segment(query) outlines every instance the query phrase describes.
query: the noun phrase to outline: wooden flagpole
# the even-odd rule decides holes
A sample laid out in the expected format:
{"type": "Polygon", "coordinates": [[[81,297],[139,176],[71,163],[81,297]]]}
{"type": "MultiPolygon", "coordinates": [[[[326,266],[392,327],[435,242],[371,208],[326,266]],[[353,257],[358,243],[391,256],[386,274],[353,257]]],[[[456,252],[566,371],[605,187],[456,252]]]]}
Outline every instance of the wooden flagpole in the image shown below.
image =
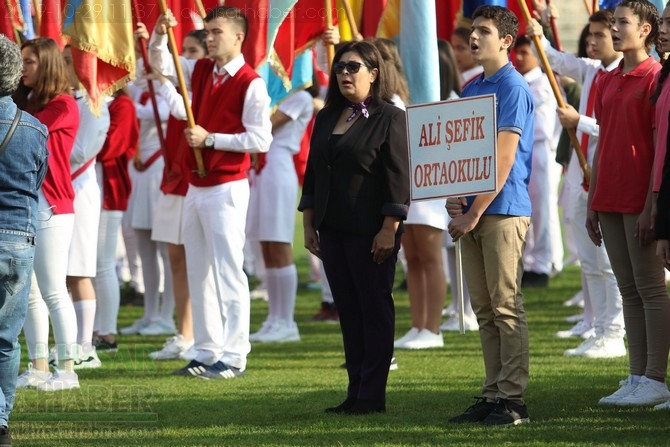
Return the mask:
{"type": "Polygon", "coordinates": [[[350,27],[353,39],[357,39],[360,34],[353,14],[349,0],[342,0],[342,2],[350,27]]]}
{"type": "MultiPolygon", "coordinates": [[[[331,0],[324,0],[324,5],[326,17],[326,24],[329,29],[333,26],[332,5],[331,0]]],[[[335,50],[334,52],[334,45],[328,43],[327,47],[328,63],[329,74],[333,62],[335,50]]]]}
{"type": "MultiPolygon", "coordinates": [[[[177,47],[173,31],[171,27],[167,26],[168,43],[172,54],[178,80],[178,84],[183,101],[187,117],[188,127],[192,128],[196,126],[188,95],[188,92],[185,81],[179,58],[178,47],[177,47]]],[[[207,176],[206,175],[202,153],[200,148],[193,147],[194,154],[197,168],[197,172],[200,178],[207,176]]],[[[160,6],[162,14],[165,14],[167,10],[166,0],[160,0],[160,6]]]]}
{"type": "MultiPolygon", "coordinates": [[[[154,87],[152,80],[147,80],[147,84],[153,111],[153,115],[159,140],[160,147],[164,156],[166,152],[166,144],[159,112],[157,100],[154,87]]],[[[148,57],[146,45],[146,41],[143,37],[138,38],[144,66],[145,73],[151,73],[152,69],[148,57]]],[[[132,0],[131,5],[133,9],[133,17],[137,22],[137,17],[138,7],[137,0],[132,0]]]]}
{"type": "MultiPolygon", "coordinates": [[[[564,100],[555,77],[548,60],[539,36],[533,36],[533,41],[537,50],[542,66],[549,80],[555,97],[560,108],[566,108],[567,106],[564,100]]],[[[584,185],[589,185],[590,179],[590,171],[585,157],[583,153],[574,128],[566,128],[567,131],[583,172],[584,180],[584,185]]],[[[517,0],[526,21],[530,22],[532,18],[525,0],[517,0]]]]}
{"type": "Polygon", "coordinates": [[[589,0],[583,0],[586,10],[587,13],[590,17],[593,13],[593,11],[591,5],[589,4],[589,0]]]}

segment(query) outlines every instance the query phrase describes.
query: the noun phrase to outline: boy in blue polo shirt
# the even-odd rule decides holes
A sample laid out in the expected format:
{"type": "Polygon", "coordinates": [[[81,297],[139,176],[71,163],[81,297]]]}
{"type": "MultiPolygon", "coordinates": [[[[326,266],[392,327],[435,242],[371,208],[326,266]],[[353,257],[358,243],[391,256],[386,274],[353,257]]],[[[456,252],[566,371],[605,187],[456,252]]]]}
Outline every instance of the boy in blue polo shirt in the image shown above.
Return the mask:
{"type": "Polygon", "coordinates": [[[452,218],[448,230],[454,241],[461,239],[464,274],[470,291],[472,304],[478,320],[486,374],[481,397],[461,415],[451,418],[450,422],[478,422],[488,425],[518,425],[530,421],[523,396],[528,383],[529,365],[528,330],[520,284],[523,271],[522,256],[527,231],[530,223],[531,205],[528,190],[531,167],[533,136],[533,100],[528,84],[509,61],[509,51],[513,46],[518,30],[518,18],[506,8],[495,6],[481,6],[474,12],[470,40],[471,52],[475,61],[484,66],[484,73],[468,84],[462,92],[463,97],[494,93],[496,97],[497,127],[497,171],[498,193],[485,194],[474,197],[447,199],[447,210],[452,218]]]}

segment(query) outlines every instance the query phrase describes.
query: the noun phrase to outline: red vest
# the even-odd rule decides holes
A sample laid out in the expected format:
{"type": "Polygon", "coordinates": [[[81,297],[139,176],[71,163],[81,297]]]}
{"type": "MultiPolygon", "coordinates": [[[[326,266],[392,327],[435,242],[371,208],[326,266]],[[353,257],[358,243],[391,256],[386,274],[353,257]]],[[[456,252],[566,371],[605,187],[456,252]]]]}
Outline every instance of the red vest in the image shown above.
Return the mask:
{"type": "Polygon", "coordinates": [[[110,126],[106,140],[101,151],[97,156],[97,162],[102,165],[103,179],[103,200],[102,209],[109,210],[126,211],[132,186],[128,170],[128,163],[133,157],[139,142],[139,132],[135,106],[132,100],[126,95],[120,95],[109,104],[110,120],[110,126]]]}
{"type": "Polygon", "coordinates": [[[187,121],[178,120],[171,115],[168,120],[165,141],[166,143],[164,161],[164,167],[161,187],[161,191],[165,194],[170,194],[182,196],[186,195],[188,188],[188,173],[189,168],[185,165],[185,155],[192,152],[185,139],[184,132],[187,126],[187,121]]]}
{"type": "MultiPolygon", "coordinates": [[[[250,83],[260,76],[246,63],[234,76],[226,80],[224,84],[215,89],[213,87],[213,69],[215,62],[209,59],[199,59],[196,64],[192,76],[193,112],[196,123],[211,133],[222,133],[229,134],[242,133],[246,131],[242,123],[242,117],[245,96],[250,83]]],[[[186,164],[189,169],[188,177],[190,183],[196,186],[212,186],[227,182],[246,178],[250,163],[249,153],[232,152],[212,149],[203,149],[202,153],[207,174],[203,179],[197,175],[195,159],[192,149],[186,154],[186,164]]]]}

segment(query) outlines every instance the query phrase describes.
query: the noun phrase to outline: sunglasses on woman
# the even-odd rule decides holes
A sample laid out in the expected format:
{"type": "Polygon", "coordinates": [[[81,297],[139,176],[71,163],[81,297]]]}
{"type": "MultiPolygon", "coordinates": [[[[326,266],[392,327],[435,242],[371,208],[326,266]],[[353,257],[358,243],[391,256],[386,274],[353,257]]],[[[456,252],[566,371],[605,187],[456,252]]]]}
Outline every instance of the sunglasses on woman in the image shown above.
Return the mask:
{"type": "Polygon", "coordinates": [[[337,62],[333,65],[333,69],[335,74],[342,74],[345,68],[349,74],[353,74],[358,73],[360,69],[365,64],[351,61],[349,62],[337,62]]]}

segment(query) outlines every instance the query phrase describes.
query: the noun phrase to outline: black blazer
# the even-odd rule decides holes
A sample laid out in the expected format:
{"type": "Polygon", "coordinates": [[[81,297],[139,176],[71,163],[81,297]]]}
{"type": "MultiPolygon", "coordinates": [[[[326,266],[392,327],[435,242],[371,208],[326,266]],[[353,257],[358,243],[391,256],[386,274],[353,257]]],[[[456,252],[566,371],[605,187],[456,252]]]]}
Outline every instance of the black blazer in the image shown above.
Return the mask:
{"type": "MultiPolygon", "coordinates": [[[[657,213],[655,225],[655,238],[657,239],[670,240],[670,130],[666,138],[666,149],[667,149],[664,162],[661,185],[657,199],[657,213]]],[[[670,115],[668,118],[670,123],[670,115]]]]}
{"type": "Polygon", "coordinates": [[[299,210],[313,208],[314,229],[326,228],[330,230],[363,235],[374,235],[380,230],[385,216],[393,216],[406,219],[410,201],[409,167],[408,144],[406,130],[405,112],[389,103],[372,104],[368,107],[369,115],[367,119],[359,114],[354,124],[341,136],[336,145],[331,142],[331,134],[343,109],[325,108],[317,115],[312,136],[299,210]]]}

